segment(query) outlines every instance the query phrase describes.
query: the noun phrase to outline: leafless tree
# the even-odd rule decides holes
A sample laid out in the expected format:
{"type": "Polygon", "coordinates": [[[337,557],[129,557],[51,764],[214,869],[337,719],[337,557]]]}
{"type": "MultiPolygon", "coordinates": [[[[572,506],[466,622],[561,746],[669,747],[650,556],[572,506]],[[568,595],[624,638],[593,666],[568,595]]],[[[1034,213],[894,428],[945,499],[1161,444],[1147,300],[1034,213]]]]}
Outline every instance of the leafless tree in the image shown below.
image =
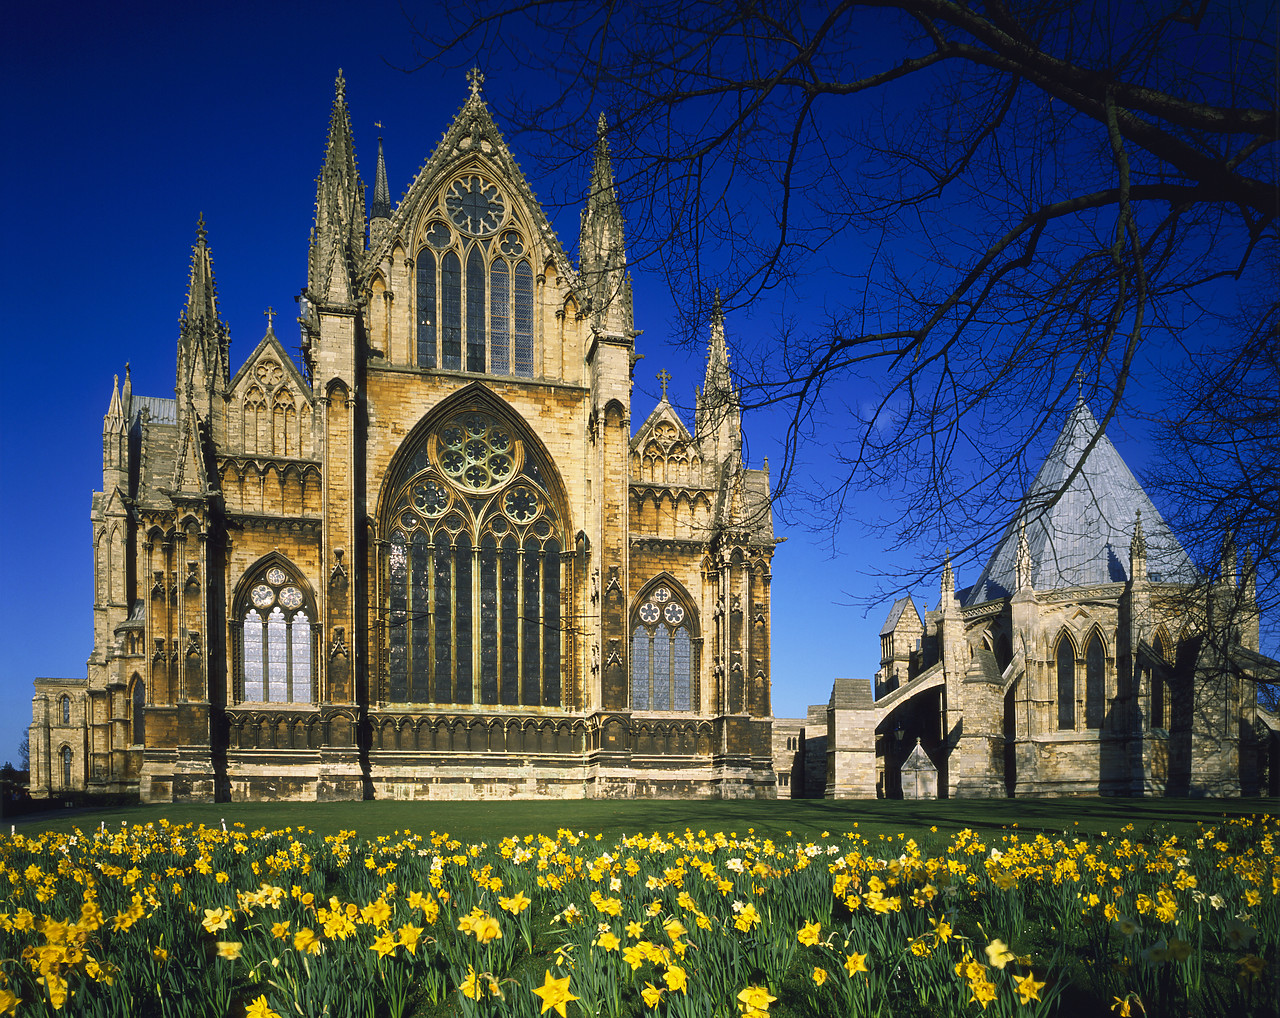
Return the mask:
{"type": "MultiPolygon", "coordinates": [[[[1259,522],[1263,556],[1275,556],[1276,484],[1224,493],[1213,487],[1214,409],[1184,384],[1193,370],[1198,391],[1249,385],[1264,365],[1247,360],[1258,331],[1220,329],[1231,316],[1266,325],[1274,353],[1274,316],[1258,294],[1273,293],[1277,211],[1276,9],[1270,3],[1209,4],[1206,0],[1034,0],[1021,4],[918,0],[816,3],[692,0],[622,3],[492,0],[416,21],[421,61],[524,66],[554,94],[490,98],[547,170],[586,159],[601,109],[609,116],[616,175],[630,226],[632,259],[658,265],[687,307],[686,337],[704,323],[713,284],[735,305],[786,323],[736,360],[748,404],[785,409],[788,442],[778,484],[812,494],[823,520],[838,519],[870,483],[906,500],[879,522],[904,546],[932,548],[922,573],[935,569],[941,542],[959,540],[958,556],[980,557],[1013,508],[991,493],[1021,494],[1028,468],[1081,389],[1101,422],[1166,419],[1160,407],[1176,407],[1170,442],[1194,445],[1207,471],[1179,505],[1195,531],[1259,522]],[[820,431],[834,448],[838,470],[823,484],[794,485],[806,439],[820,431]],[[1155,387],[1158,366],[1176,382],[1171,392],[1155,387]],[[1211,359],[1198,348],[1219,343],[1211,359]]],[[[1228,468],[1246,482],[1274,432],[1240,427],[1228,468]]],[[[1274,384],[1249,404],[1273,423],[1278,409],[1274,384]]],[[[1275,577],[1275,561],[1257,559],[1260,575],[1275,577]]]]}

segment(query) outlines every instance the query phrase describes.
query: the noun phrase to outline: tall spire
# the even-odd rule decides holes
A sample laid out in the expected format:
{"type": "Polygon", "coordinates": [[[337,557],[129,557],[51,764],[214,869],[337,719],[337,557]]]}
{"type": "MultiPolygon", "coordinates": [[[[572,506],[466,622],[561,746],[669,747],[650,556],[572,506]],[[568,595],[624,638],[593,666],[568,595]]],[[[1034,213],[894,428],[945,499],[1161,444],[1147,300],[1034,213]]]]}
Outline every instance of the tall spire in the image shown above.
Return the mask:
{"type": "Polygon", "coordinates": [[[713,301],[706,369],[703,388],[697,395],[695,414],[695,433],[700,442],[710,440],[714,447],[716,459],[721,462],[741,453],[741,406],[738,392],[733,382],[730,368],[724,314],[719,291],[717,287],[713,301]]]}
{"type": "Polygon", "coordinates": [[[188,398],[210,400],[212,392],[229,388],[229,330],[220,317],[212,261],[203,214],[197,224],[197,242],[193,245],[186,302],[180,317],[180,332],[178,345],[176,393],[180,403],[185,403],[188,398]]]}
{"type": "Polygon", "coordinates": [[[382,137],[379,135],[374,195],[370,209],[370,219],[389,218],[391,214],[390,198],[386,172],[382,137]]]}
{"type": "Polygon", "coordinates": [[[1015,566],[1015,580],[1017,591],[1029,590],[1032,585],[1033,562],[1026,534],[1026,520],[1023,516],[1019,522],[1019,532],[1015,566]]]}
{"type": "Polygon", "coordinates": [[[598,329],[607,334],[630,336],[633,330],[631,283],[627,273],[624,222],[615,190],[608,142],[608,123],[602,112],[597,123],[597,139],[587,204],[582,215],[579,248],[580,273],[598,329]]]}
{"type": "Polygon", "coordinates": [[[364,188],[357,170],[349,113],[345,97],[345,80],[340,69],[336,81],[324,162],[318,180],[314,223],[311,233],[308,263],[308,289],[311,300],[322,303],[350,304],[353,297],[355,263],[363,252],[365,232],[364,188]]]}

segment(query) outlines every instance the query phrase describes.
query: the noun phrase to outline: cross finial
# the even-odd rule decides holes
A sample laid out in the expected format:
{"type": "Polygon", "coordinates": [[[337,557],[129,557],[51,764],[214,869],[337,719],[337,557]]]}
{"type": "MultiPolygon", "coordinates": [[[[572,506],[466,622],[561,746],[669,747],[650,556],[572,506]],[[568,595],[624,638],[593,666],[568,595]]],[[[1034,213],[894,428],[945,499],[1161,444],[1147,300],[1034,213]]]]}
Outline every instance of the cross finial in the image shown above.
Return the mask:
{"type": "Polygon", "coordinates": [[[382,122],[378,121],[379,122],[374,122],[374,126],[380,130],[384,127],[383,126],[382,122]]]}
{"type": "Polygon", "coordinates": [[[1074,376],[1077,388],[1077,401],[1079,402],[1083,400],[1083,369],[1077,368],[1074,376]]]}
{"type": "Polygon", "coordinates": [[[470,86],[470,93],[473,98],[478,97],[484,80],[484,76],[478,67],[474,67],[467,72],[467,79],[470,86]]]}
{"type": "Polygon", "coordinates": [[[276,313],[273,308],[270,306],[263,312],[268,318],[268,329],[271,330],[273,323],[273,318],[276,313]]]}
{"type": "Polygon", "coordinates": [[[664,368],[657,373],[656,377],[659,381],[662,388],[662,400],[667,401],[667,386],[672,376],[664,368]]]}

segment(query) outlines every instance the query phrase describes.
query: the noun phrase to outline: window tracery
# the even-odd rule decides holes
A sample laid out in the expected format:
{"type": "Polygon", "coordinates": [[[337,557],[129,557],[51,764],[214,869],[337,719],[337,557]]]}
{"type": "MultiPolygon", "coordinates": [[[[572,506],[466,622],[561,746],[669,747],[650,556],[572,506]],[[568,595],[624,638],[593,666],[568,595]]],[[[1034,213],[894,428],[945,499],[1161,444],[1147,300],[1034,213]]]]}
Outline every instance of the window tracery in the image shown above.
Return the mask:
{"type": "Polygon", "coordinates": [[[239,625],[232,629],[239,638],[237,686],[241,702],[310,703],[314,698],[316,658],[313,648],[312,612],[308,612],[308,599],[296,578],[280,564],[270,564],[248,586],[237,614],[239,625]]]}
{"type": "Polygon", "coordinates": [[[1057,678],[1057,710],[1059,730],[1073,730],[1075,726],[1075,658],[1074,649],[1069,638],[1065,634],[1060,638],[1056,656],[1057,678]]]}
{"type": "Polygon", "coordinates": [[[386,565],[387,586],[385,699],[394,703],[475,704],[513,706],[559,706],[562,700],[561,661],[562,522],[538,464],[508,425],[486,411],[472,410],[454,415],[428,434],[405,466],[406,479],[390,503],[386,565]]]}
{"type": "Polygon", "coordinates": [[[652,588],[636,607],[632,633],[631,678],[631,705],[634,710],[687,711],[694,709],[694,671],[691,612],[665,583],[652,588]]]}
{"type": "Polygon", "coordinates": [[[527,244],[499,187],[478,174],[467,174],[450,184],[434,210],[415,261],[416,353],[418,367],[528,377],[533,375],[533,302],[534,274],[528,259],[527,244]]]}

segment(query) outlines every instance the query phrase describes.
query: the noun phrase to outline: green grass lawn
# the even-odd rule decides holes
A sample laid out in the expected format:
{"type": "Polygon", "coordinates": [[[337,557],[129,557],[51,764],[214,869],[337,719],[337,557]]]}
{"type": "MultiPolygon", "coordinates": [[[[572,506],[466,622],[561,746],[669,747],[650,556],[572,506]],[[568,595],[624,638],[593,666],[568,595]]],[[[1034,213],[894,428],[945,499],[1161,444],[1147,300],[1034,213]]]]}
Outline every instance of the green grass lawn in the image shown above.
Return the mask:
{"type": "Polygon", "coordinates": [[[1170,799],[1061,799],[900,801],[896,800],[829,801],[825,800],[613,800],[418,802],[387,801],[182,804],[119,807],[105,810],[54,810],[9,820],[20,832],[91,830],[100,824],[147,823],[165,818],[174,823],[243,823],[250,829],[304,826],[325,835],[351,829],[364,839],[399,830],[446,832],[466,842],[566,828],[612,839],[624,834],[694,830],[745,832],[749,828],[773,836],[842,832],[855,829],[867,836],[905,834],[931,846],[964,826],[985,832],[1013,826],[1029,831],[1114,833],[1130,822],[1140,834],[1159,824],[1182,832],[1225,815],[1274,814],[1280,811],[1280,798],[1170,799]]]}

